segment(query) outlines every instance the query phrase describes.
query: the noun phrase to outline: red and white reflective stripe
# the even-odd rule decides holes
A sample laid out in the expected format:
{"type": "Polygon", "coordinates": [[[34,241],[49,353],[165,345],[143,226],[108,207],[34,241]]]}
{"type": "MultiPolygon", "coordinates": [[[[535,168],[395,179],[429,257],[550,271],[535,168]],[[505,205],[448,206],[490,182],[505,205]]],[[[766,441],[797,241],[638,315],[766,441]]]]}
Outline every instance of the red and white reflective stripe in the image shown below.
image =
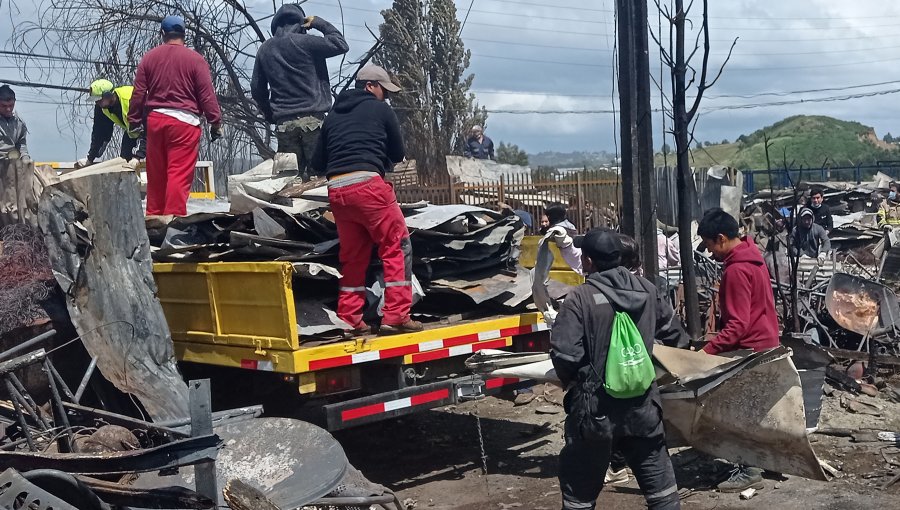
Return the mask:
{"type": "Polygon", "coordinates": [[[346,422],[387,412],[416,406],[449,398],[451,393],[448,387],[430,392],[380,403],[372,404],[352,409],[348,409],[341,412],[341,421],[346,422]]]}
{"type": "Polygon", "coordinates": [[[241,368],[245,369],[267,371],[274,371],[274,365],[272,361],[266,360],[257,360],[241,359],[241,368]]]}
{"type": "Polygon", "coordinates": [[[485,389],[495,389],[500,387],[519,383],[523,379],[515,378],[493,378],[485,381],[485,389]]]}
{"type": "MultiPolygon", "coordinates": [[[[459,346],[495,339],[543,331],[549,329],[544,322],[530,325],[519,326],[497,330],[491,330],[438,340],[433,340],[411,345],[385,349],[310,361],[309,366],[310,371],[337,367],[380,360],[443,349],[448,349],[459,346]]],[[[471,353],[473,351],[466,351],[459,354],[471,353]]],[[[454,356],[458,354],[450,354],[454,356]]]]}
{"type": "Polygon", "coordinates": [[[419,363],[466,354],[470,354],[485,349],[502,348],[507,346],[507,338],[503,338],[493,341],[482,342],[457,346],[446,349],[442,349],[411,355],[411,363],[419,363]]]}

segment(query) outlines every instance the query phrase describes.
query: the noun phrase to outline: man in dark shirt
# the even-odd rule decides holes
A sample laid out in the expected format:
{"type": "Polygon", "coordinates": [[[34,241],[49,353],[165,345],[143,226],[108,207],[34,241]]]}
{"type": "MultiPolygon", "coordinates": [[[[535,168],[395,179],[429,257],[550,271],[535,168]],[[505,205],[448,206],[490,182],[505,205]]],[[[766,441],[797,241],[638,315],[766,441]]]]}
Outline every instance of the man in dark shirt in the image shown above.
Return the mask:
{"type": "Polygon", "coordinates": [[[830,209],[824,202],[824,196],[822,188],[814,188],[811,190],[810,203],[810,207],[814,214],[815,223],[823,227],[828,234],[833,228],[833,218],[831,214],[830,209]]]}
{"type": "Polygon", "coordinates": [[[123,129],[120,153],[120,157],[127,160],[146,158],[146,140],[140,130],[132,130],[128,122],[128,111],[134,87],[129,85],[114,87],[113,83],[105,79],[98,79],[91,83],[90,94],[95,101],[91,142],[87,156],[75,163],[75,168],[81,168],[93,164],[96,159],[103,155],[113,135],[114,126],[118,126],[123,129]]]}
{"type": "Polygon", "coordinates": [[[404,217],[397,202],[392,186],[382,178],[405,158],[404,144],[397,117],[385,100],[389,94],[400,90],[383,68],[368,64],[357,73],[355,89],[342,91],[324,122],[311,163],[316,174],[327,176],[329,201],[337,228],[340,245],[341,278],[339,285],[338,316],[352,327],[351,334],[367,334],[372,330],[363,320],[366,291],[365,282],[373,248],[376,244],[382,262],[385,282],[383,316],[379,334],[389,334],[423,330],[422,324],[409,318],[412,299],[411,245],[404,217]]]}
{"type": "Polygon", "coordinates": [[[474,125],[471,129],[471,134],[466,143],[464,154],[467,157],[478,159],[487,159],[494,160],[494,145],[491,139],[484,134],[482,126],[478,125],[474,125]]]}
{"type": "Polygon", "coordinates": [[[199,53],[185,46],[185,23],[183,18],[173,15],[162,19],[161,30],[164,43],[145,53],[138,66],[127,120],[131,127],[144,126],[147,138],[147,216],[161,217],[164,223],[173,216],[184,216],[199,151],[201,132],[201,113],[210,125],[210,136],[213,141],[222,136],[221,112],[213,86],[209,65],[199,53]]]}
{"type": "Polygon", "coordinates": [[[660,316],[655,285],[620,266],[623,248],[618,234],[608,229],[594,229],[574,242],[582,251],[586,282],[568,294],[554,323],[551,334],[551,357],[556,373],[567,390],[564,401],[567,416],[565,424],[565,445],[560,454],[559,476],[564,510],[592,510],[603,485],[612,450],[620,450],[635,476],[651,510],[676,510],[681,507],[673,469],[666,445],[659,392],[654,381],[643,395],[631,398],[615,398],[604,391],[606,358],[609,352],[615,313],[624,312],[631,318],[642,338],[644,348],[648,354],[652,353],[655,338],[670,338],[677,334],[666,330],[672,324],[660,316]]]}
{"type": "Polygon", "coordinates": [[[274,16],[271,26],[273,36],[260,46],[255,62],[251,82],[251,94],[268,122],[276,125],[276,135],[278,142],[278,152],[296,154],[299,174],[309,174],[309,165],[325,115],[331,107],[332,96],[326,59],[345,53],[350,49],[342,34],[328,22],[317,16],[307,16],[299,4],[288,4],[280,7],[274,16]],[[307,33],[310,28],[322,33],[323,37],[315,36],[307,33]]]}

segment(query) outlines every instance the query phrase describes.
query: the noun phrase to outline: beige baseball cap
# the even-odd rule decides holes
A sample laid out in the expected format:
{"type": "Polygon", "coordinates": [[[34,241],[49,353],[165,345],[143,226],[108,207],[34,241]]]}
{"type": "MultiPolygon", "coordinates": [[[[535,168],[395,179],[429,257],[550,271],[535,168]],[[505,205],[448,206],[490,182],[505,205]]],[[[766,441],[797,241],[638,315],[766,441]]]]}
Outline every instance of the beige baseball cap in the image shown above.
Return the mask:
{"type": "Polygon", "coordinates": [[[401,88],[392,82],[390,77],[386,70],[379,66],[372,64],[368,64],[357,72],[357,81],[366,81],[377,82],[386,90],[390,92],[397,92],[401,90],[401,88]]]}

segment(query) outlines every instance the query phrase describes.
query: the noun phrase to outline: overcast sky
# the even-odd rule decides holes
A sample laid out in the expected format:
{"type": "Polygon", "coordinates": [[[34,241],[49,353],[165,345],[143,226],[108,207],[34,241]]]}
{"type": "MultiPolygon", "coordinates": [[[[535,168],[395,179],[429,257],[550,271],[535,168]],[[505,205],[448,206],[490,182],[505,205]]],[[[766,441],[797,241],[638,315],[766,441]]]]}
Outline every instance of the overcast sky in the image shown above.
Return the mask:
{"type": "MultiPolygon", "coordinates": [[[[730,140],[794,114],[828,115],[873,126],[880,137],[890,130],[900,135],[900,123],[895,106],[900,88],[900,5],[882,0],[782,0],[776,3],[745,0],[716,0],[711,3],[712,68],[718,69],[734,37],[739,41],[719,83],[706,94],[696,135],[699,140],[730,140]],[[741,105],[758,105],[747,109],[724,109],[741,105]],[[771,105],[803,99],[804,103],[771,105]],[[838,99],[825,102],[807,102],[825,98],[838,99]],[[870,97],[847,98],[856,94],[870,97]]],[[[496,141],[515,143],[530,153],[545,151],[615,151],[617,142],[615,119],[608,111],[619,108],[613,94],[614,0],[474,0],[462,33],[464,41],[473,54],[470,70],[476,76],[473,87],[480,103],[492,111],[583,112],[579,113],[491,113],[486,132],[496,141]]],[[[57,130],[57,115],[67,114],[51,103],[58,93],[19,90],[18,112],[28,123],[33,156],[39,160],[71,161],[86,154],[90,124],[74,133],[57,130]]],[[[376,29],[381,20],[379,11],[390,6],[389,0],[343,0],[345,32],[353,58],[368,48],[372,39],[364,27],[376,29]]],[[[311,0],[303,5],[308,14],[318,15],[341,27],[338,0],[311,0]]],[[[9,33],[9,25],[34,15],[34,7],[26,0],[17,0],[22,13],[0,19],[0,33],[9,33]]],[[[19,72],[9,61],[0,62],[0,79],[20,79],[19,72]]],[[[251,0],[252,12],[260,17],[271,14],[272,2],[251,0]]],[[[663,145],[662,116],[654,116],[654,146],[663,145]]],[[[651,49],[651,70],[656,80],[660,79],[658,51],[651,49]]],[[[471,0],[456,0],[460,19],[465,17],[471,0]]],[[[652,107],[662,107],[659,90],[654,90],[652,107]]],[[[658,18],[651,1],[651,26],[655,32],[658,18]]],[[[664,93],[669,96],[668,81],[664,78],[664,93]]],[[[340,60],[333,60],[330,65],[335,71],[340,60]]],[[[87,105],[83,116],[91,115],[87,105]]]]}

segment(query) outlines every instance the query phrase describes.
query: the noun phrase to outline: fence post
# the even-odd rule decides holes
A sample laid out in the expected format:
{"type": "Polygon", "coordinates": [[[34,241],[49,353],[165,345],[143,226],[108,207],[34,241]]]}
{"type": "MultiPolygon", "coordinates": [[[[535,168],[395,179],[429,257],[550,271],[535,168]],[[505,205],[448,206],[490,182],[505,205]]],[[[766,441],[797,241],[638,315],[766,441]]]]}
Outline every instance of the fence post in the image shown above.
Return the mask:
{"type": "Polygon", "coordinates": [[[576,198],[577,206],[576,208],[578,216],[577,224],[579,232],[584,232],[583,194],[582,188],[583,184],[582,171],[578,171],[576,174],[576,198]]]}
{"type": "Polygon", "coordinates": [[[501,202],[505,202],[505,175],[501,175],[500,178],[498,197],[498,201],[501,202]]]}
{"type": "Polygon", "coordinates": [[[861,170],[859,162],[856,166],[855,171],[855,177],[856,183],[857,185],[861,184],[861,170]]]}
{"type": "Polygon", "coordinates": [[[453,178],[452,176],[448,174],[448,201],[450,205],[455,205],[456,201],[453,178]]]}

